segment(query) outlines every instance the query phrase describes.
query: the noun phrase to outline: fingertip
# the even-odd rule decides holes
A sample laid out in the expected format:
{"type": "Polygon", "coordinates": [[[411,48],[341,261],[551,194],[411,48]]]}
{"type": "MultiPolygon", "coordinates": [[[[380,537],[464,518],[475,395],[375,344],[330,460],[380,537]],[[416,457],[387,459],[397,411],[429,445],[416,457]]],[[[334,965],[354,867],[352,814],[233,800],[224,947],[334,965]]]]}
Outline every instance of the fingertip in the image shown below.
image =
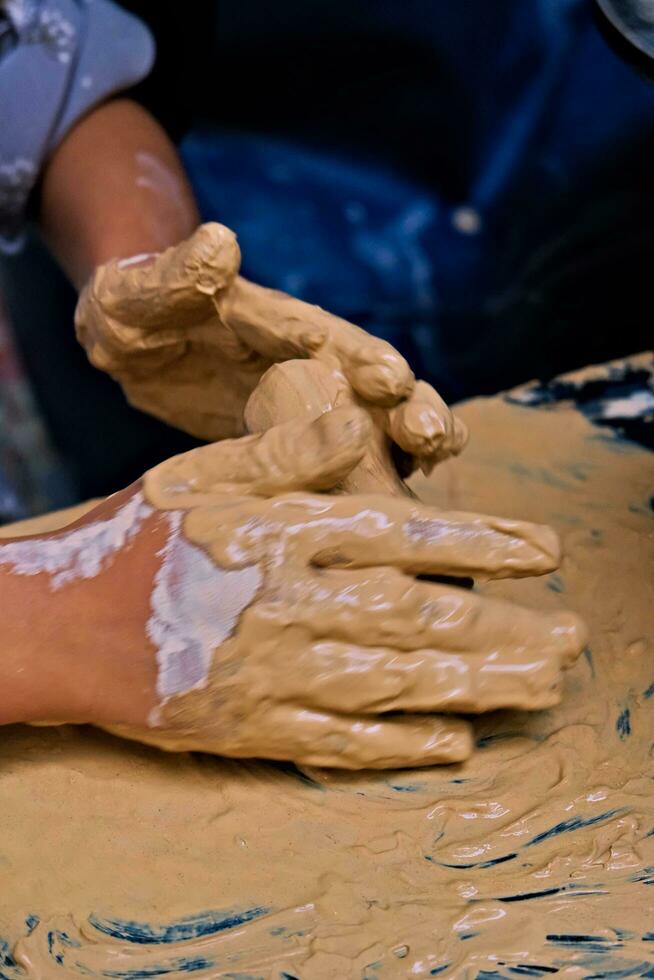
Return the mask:
{"type": "Polygon", "coordinates": [[[310,424],[323,431],[326,440],[333,449],[340,447],[349,448],[354,453],[364,449],[371,436],[372,428],[372,422],[368,414],[361,407],[351,405],[334,408],[325,412],[310,424]]]}
{"type": "Polygon", "coordinates": [[[357,353],[356,364],[344,365],[344,370],[347,378],[360,396],[377,405],[390,408],[403,398],[408,397],[412,392],[415,382],[414,375],[405,359],[392,349],[380,353],[379,348],[371,347],[357,353]]]}
{"type": "Polygon", "coordinates": [[[472,726],[462,719],[449,719],[444,723],[446,728],[435,736],[437,758],[433,761],[448,764],[462,762],[470,758],[474,750],[474,740],[472,726]]]}
{"type": "Polygon", "coordinates": [[[562,667],[566,668],[574,664],[588,644],[589,636],[588,628],[582,618],[572,612],[564,612],[557,615],[557,623],[552,632],[561,650],[562,667]]]}
{"type": "Polygon", "coordinates": [[[405,765],[416,766],[445,765],[462,762],[469,758],[474,750],[474,742],[472,726],[469,722],[461,718],[441,715],[404,715],[402,719],[400,731],[398,731],[398,745],[402,744],[401,731],[405,738],[403,749],[406,753],[405,765]]]}
{"type": "Polygon", "coordinates": [[[417,457],[421,467],[427,476],[435,464],[461,452],[467,439],[467,429],[464,423],[453,414],[447,405],[433,388],[425,382],[417,381],[410,397],[399,405],[389,413],[387,430],[390,437],[405,451],[417,457]]]}
{"type": "Polygon", "coordinates": [[[200,226],[187,241],[180,246],[182,263],[186,274],[194,282],[196,290],[207,295],[213,295],[231,282],[238,272],[241,258],[240,250],[235,233],[225,226],[216,222],[209,222],[200,226]]]}
{"type": "Polygon", "coordinates": [[[545,574],[555,570],[561,565],[562,551],[560,539],[556,531],[547,525],[527,524],[527,540],[536,553],[533,568],[540,574],[545,574]]]}
{"type": "Polygon", "coordinates": [[[297,472],[306,474],[303,482],[305,489],[320,490],[333,489],[348,475],[361,460],[371,435],[371,421],[365,411],[355,406],[345,406],[324,413],[304,428],[305,436],[295,440],[295,445],[290,447],[298,456],[297,472]],[[302,444],[306,447],[303,453],[302,444]]]}
{"type": "Polygon", "coordinates": [[[489,561],[488,572],[494,578],[544,575],[558,569],[562,556],[560,540],[555,530],[549,526],[528,522],[492,517],[494,518],[482,518],[493,535],[499,536],[496,540],[496,547],[490,550],[495,551],[495,561],[489,561]]]}
{"type": "Polygon", "coordinates": [[[419,402],[408,401],[397,408],[392,414],[389,434],[401,449],[418,457],[425,458],[434,457],[447,436],[447,424],[443,415],[435,406],[419,402]]]}

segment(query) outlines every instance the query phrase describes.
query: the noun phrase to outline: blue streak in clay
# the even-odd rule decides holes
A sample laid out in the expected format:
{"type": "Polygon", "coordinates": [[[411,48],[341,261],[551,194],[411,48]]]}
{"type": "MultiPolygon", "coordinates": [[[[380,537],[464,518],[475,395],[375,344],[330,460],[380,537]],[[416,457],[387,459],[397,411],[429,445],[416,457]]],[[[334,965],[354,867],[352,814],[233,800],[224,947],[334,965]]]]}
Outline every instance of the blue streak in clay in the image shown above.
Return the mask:
{"type": "Polygon", "coordinates": [[[610,950],[623,948],[624,944],[618,941],[614,942],[601,936],[586,935],[580,934],[550,934],[546,936],[548,942],[554,945],[561,946],[568,948],[572,947],[581,951],[605,953],[610,950]]]}
{"type": "Polygon", "coordinates": [[[5,939],[0,939],[0,966],[14,967],[17,965],[13,957],[9,943],[5,939]]]}
{"type": "Polygon", "coordinates": [[[27,931],[28,936],[33,932],[36,927],[40,922],[40,916],[35,914],[31,914],[26,917],[25,924],[27,931]]]}
{"type": "Polygon", "coordinates": [[[541,740],[535,735],[527,734],[524,732],[493,732],[493,735],[483,735],[477,739],[476,747],[479,749],[484,749],[496,742],[502,742],[509,738],[529,738],[536,742],[541,740]]]}
{"type": "Polygon", "coordinates": [[[235,911],[209,911],[185,918],[166,925],[154,926],[129,920],[111,919],[102,919],[94,915],[89,916],[89,923],[98,931],[113,938],[137,944],[162,943],[173,943],[199,938],[241,926],[270,912],[270,907],[259,906],[241,912],[235,911]]]}
{"type": "MultiPolygon", "coordinates": [[[[435,862],[441,867],[452,869],[457,869],[488,868],[515,859],[518,853],[514,852],[500,857],[480,862],[457,864],[441,862],[435,862]]],[[[426,860],[434,860],[430,857],[426,856],[426,860]]]]}
{"type": "Polygon", "coordinates": [[[575,890],[577,886],[573,884],[569,885],[565,885],[542,890],[505,896],[498,896],[495,900],[505,903],[524,901],[543,898],[562,893],[566,894],[571,898],[577,898],[607,894],[607,890],[595,889],[591,889],[580,891],[575,890]]]}
{"type": "Polygon", "coordinates": [[[585,980],[621,980],[621,978],[630,978],[634,977],[647,978],[654,977],[654,966],[648,962],[634,963],[626,967],[617,966],[613,969],[610,962],[605,964],[604,958],[600,960],[595,957],[591,957],[586,962],[580,961],[577,965],[585,965],[589,970],[588,974],[584,974],[585,980]],[[590,972],[591,966],[601,968],[601,972],[590,972]]]}
{"type": "Polygon", "coordinates": [[[184,958],[172,961],[168,964],[120,971],[104,971],[99,975],[116,980],[146,980],[175,973],[193,973],[210,968],[214,965],[213,961],[205,958],[196,958],[188,959],[184,958]]]}
{"type": "Polygon", "coordinates": [[[19,968],[11,952],[10,944],[5,940],[0,938],[0,980],[13,980],[24,972],[19,968]],[[6,970],[11,970],[11,973],[3,972],[6,970]]]}
{"type": "Polygon", "coordinates": [[[631,733],[631,729],[630,712],[629,708],[625,708],[620,714],[616,722],[616,729],[621,740],[626,739],[631,733]]]}
{"type": "Polygon", "coordinates": [[[293,763],[287,762],[269,762],[268,765],[278,771],[286,774],[296,781],[312,789],[323,791],[325,790],[324,786],[312,779],[299,769],[293,763]]]}
{"type": "Polygon", "coordinates": [[[631,876],[629,880],[636,883],[641,883],[647,885],[654,885],[654,866],[648,866],[641,871],[631,876]]]}
{"type": "Polygon", "coordinates": [[[559,968],[540,965],[521,964],[509,967],[508,969],[511,974],[525,976],[542,977],[543,975],[555,973],[559,972],[559,968]]]}
{"type": "Polygon", "coordinates": [[[526,893],[519,893],[512,895],[498,897],[497,900],[504,903],[508,903],[522,901],[526,901],[551,896],[565,891],[564,887],[555,887],[553,888],[526,893]]]}
{"type": "Polygon", "coordinates": [[[593,826],[603,822],[607,821],[616,816],[627,812],[627,808],[616,808],[588,818],[583,818],[579,816],[563,821],[549,829],[538,834],[524,845],[528,847],[535,845],[560,834],[572,832],[584,827],[593,826]]]}

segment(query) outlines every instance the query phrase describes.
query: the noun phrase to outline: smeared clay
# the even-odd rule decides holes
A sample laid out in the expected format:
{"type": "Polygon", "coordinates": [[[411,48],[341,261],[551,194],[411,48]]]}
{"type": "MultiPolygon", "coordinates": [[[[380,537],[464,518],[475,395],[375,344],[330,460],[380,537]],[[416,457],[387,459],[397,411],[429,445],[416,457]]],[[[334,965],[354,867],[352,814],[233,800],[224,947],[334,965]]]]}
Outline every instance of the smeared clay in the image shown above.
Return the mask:
{"type": "Polygon", "coordinates": [[[109,519],[96,521],[83,527],[71,530],[37,543],[30,540],[0,543],[0,565],[8,565],[16,575],[36,575],[44,572],[48,574],[51,588],[56,591],[68,583],[81,578],[92,578],[98,575],[107,562],[135,536],[146,519],[153,511],[140,493],[136,494],[109,519]]]}
{"type": "Polygon", "coordinates": [[[501,712],[472,721],[477,750],[464,764],[412,771],[349,774],[167,753],[76,728],[4,730],[0,746],[0,785],[3,803],[1,856],[0,925],[14,952],[2,952],[5,976],[44,978],[165,976],[299,978],[306,980],[451,977],[646,977],[654,965],[652,876],[654,868],[652,586],[652,456],[602,430],[568,407],[533,410],[492,398],[462,406],[473,437],[464,457],[412,482],[413,490],[439,508],[473,508],[555,525],[562,533],[565,558],[557,574],[481,586],[481,595],[519,602],[548,614],[566,607],[582,614],[592,628],[588,651],[567,673],[562,704],[539,713],[501,712]]]}
{"type": "Polygon", "coordinates": [[[147,634],[155,648],[158,666],[157,691],[163,700],[202,686],[206,683],[214,651],[232,634],[240,615],[250,604],[260,588],[261,575],[256,565],[242,570],[225,571],[218,568],[202,550],[186,541],[181,531],[182,513],[173,511],[168,514],[169,536],[163,551],[161,566],[156,576],[152,597],[152,613],[147,625],[147,634]]]}

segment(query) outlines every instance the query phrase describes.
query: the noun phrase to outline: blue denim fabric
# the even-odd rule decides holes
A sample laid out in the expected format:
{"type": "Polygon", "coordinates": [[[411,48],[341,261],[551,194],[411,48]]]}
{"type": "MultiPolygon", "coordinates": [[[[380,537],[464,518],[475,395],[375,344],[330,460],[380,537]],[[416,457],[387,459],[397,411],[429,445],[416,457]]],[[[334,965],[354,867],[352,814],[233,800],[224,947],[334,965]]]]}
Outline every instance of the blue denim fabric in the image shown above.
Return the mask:
{"type": "MultiPolygon", "coordinates": [[[[362,153],[350,143],[319,146],[313,131],[311,144],[286,127],[283,136],[216,128],[189,136],[182,153],[198,194],[204,219],[219,220],[236,229],[242,246],[244,275],[321,305],[388,339],[409,358],[416,372],[442,386],[449,397],[465,396],[471,389],[484,390],[483,360],[497,360],[528,342],[519,336],[555,290],[551,284],[564,279],[585,251],[587,237],[612,238],[607,228],[621,217],[624,194],[654,193],[647,150],[654,150],[654,90],[611,51],[593,23],[591,4],[582,0],[472,0],[460,4],[410,1],[400,4],[378,3],[336,4],[352,29],[352,18],[397,32],[397,37],[417,34],[447,66],[448,81],[443,130],[428,136],[446,145],[463,124],[470,130],[465,157],[449,161],[468,175],[466,192],[460,200],[446,200],[438,174],[417,180],[415,161],[399,164],[397,150],[385,160],[362,153]],[[596,205],[610,211],[605,229],[596,230],[596,205]],[[477,371],[475,383],[465,382],[477,371]]],[[[508,370],[488,373],[488,390],[513,379],[508,370]]],[[[393,142],[393,119],[388,119],[388,141],[393,142]]],[[[461,153],[461,145],[452,139],[452,152],[461,153]]]]}

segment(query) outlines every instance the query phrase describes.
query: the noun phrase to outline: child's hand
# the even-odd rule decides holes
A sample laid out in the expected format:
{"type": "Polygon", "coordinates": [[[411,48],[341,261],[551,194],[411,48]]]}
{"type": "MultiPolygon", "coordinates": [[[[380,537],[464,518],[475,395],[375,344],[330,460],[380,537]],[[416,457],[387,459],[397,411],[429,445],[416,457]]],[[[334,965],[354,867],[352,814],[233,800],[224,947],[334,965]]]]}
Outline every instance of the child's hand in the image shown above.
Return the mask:
{"type": "Polygon", "coordinates": [[[463,449],[467,430],[429,385],[417,383],[407,363],[389,344],[316,307],[238,277],[240,254],[234,234],[219,224],[206,224],[187,241],[145,261],[112,261],[97,269],[81,295],[76,315],[77,333],[92,363],[118,380],[133,405],[193,434],[210,441],[244,434],[244,406],[265,371],[275,362],[305,357],[317,358],[343,379],[365,403],[380,409],[377,415],[383,428],[402,450],[424,468],[463,449]]]}
{"type": "Polygon", "coordinates": [[[134,581],[126,571],[124,604],[145,588],[151,612],[134,637],[157,661],[156,705],[147,724],[122,726],[120,713],[94,720],[121,734],[171,749],[196,749],[235,757],[254,756],[345,768],[416,766],[464,760],[472,751],[471,725],[454,714],[513,708],[529,710],[554,706],[561,698],[562,672],[575,661],[584,643],[584,627],[569,613],[542,614],[481,596],[463,588],[421,580],[418,575],[495,578],[542,574],[557,567],[558,543],[552,530],[537,525],[471,514],[441,513],[412,500],[376,495],[332,496],[317,492],[335,484],[357,463],[367,444],[369,422],[362,410],[349,408],[326,413],[313,423],[293,421],[258,435],[204,447],[165,462],[145,475],[143,488],[156,524],[135,536],[133,547],[151,549],[158,565],[153,579],[134,581]]]}

